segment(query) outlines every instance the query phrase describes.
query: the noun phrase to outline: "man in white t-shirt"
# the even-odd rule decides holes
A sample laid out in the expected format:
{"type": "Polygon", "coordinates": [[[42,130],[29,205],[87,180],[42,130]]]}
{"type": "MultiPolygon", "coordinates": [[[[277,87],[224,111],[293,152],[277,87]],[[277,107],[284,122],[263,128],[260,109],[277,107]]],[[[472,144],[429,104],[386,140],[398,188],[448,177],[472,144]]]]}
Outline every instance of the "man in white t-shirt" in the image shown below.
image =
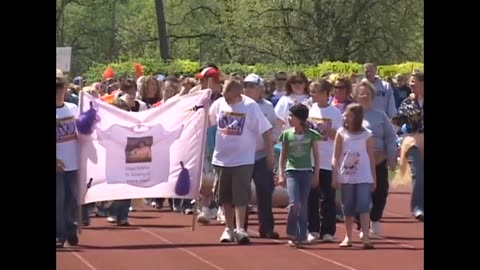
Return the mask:
{"type": "Polygon", "coordinates": [[[258,135],[263,133],[267,154],[267,162],[271,168],[275,162],[273,152],[273,143],[270,131],[272,127],[254,100],[242,95],[243,85],[237,80],[230,80],[225,83],[223,90],[223,96],[215,101],[210,108],[210,123],[217,126],[216,140],[212,163],[215,175],[215,188],[218,195],[219,204],[223,204],[226,221],[226,227],[220,239],[221,242],[233,242],[235,237],[239,244],[247,244],[251,242],[244,228],[246,210],[250,200],[251,182],[254,166],[258,135]]]}
{"type": "Polygon", "coordinates": [[[57,170],[56,177],[56,247],[61,249],[66,241],[72,246],[78,245],[77,226],[75,221],[78,208],[78,184],[79,154],[76,124],[76,119],[78,115],[78,109],[77,105],[68,102],[64,102],[64,98],[67,91],[67,81],[61,77],[56,77],[56,156],[57,162],[56,166],[57,170]]]}
{"type": "Polygon", "coordinates": [[[308,241],[313,241],[319,238],[326,242],[333,242],[336,231],[336,216],[335,191],[332,185],[332,161],[334,149],[334,140],[337,131],[343,124],[343,117],[339,109],[328,103],[330,93],[333,89],[333,85],[326,80],[321,80],[310,84],[310,93],[314,103],[309,111],[309,119],[314,129],[318,131],[322,136],[319,144],[320,162],[320,176],[318,188],[312,188],[309,195],[309,202],[308,208],[309,212],[308,219],[308,231],[309,229],[308,241]],[[321,195],[322,202],[319,213],[319,199],[321,195]],[[320,216],[323,218],[320,223],[320,216]]]}

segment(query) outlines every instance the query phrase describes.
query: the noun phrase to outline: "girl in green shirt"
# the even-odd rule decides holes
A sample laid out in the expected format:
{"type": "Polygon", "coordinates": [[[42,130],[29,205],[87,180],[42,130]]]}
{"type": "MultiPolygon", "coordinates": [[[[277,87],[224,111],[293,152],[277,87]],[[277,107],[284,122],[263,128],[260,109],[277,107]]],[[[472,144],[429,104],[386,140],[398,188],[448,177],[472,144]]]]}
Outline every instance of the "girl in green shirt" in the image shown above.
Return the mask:
{"type": "Polygon", "coordinates": [[[309,112],[309,108],[302,104],[296,104],[289,109],[289,124],[292,127],[282,132],[278,140],[282,143],[282,150],[280,155],[279,168],[279,184],[286,184],[289,197],[289,209],[287,221],[287,233],[291,239],[287,242],[291,247],[296,247],[303,244],[307,239],[308,219],[308,198],[311,187],[315,187],[319,182],[319,154],[315,145],[319,143],[321,136],[318,132],[307,127],[306,122],[309,112]],[[315,163],[313,164],[311,158],[312,150],[315,163]]]}

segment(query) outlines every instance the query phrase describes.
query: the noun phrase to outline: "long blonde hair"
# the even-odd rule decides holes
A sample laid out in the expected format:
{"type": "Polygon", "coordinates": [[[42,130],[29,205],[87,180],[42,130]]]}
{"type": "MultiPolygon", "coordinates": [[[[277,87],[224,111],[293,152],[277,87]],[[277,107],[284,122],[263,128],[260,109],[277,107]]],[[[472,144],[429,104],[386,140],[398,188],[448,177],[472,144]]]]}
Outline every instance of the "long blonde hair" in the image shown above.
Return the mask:
{"type": "Polygon", "coordinates": [[[392,186],[400,186],[405,185],[411,182],[412,180],[411,170],[410,166],[408,162],[407,154],[409,149],[414,146],[418,147],[423,159],[424,153],[424,133],[415,133],[409,135],[405,137],[402,143],[400,151],[400,155],[399,170],[393,178],[392,182],[392,186]]]}

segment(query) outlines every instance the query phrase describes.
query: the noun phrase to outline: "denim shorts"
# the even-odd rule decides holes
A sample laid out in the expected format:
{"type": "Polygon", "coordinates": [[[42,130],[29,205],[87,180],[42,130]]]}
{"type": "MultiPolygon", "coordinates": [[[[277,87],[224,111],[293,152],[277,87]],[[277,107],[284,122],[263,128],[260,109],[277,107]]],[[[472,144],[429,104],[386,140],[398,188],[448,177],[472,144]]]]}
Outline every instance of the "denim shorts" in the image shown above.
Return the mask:
{"type": "Polygon", "coordinates": [[[369,213],[370,209],[372,189],[372,184],[368,183],[361,183],[357,184],[341,184],[341,198],[344,210],[344,216],[355,216],[356,214],[360,214],[369,213]]]}

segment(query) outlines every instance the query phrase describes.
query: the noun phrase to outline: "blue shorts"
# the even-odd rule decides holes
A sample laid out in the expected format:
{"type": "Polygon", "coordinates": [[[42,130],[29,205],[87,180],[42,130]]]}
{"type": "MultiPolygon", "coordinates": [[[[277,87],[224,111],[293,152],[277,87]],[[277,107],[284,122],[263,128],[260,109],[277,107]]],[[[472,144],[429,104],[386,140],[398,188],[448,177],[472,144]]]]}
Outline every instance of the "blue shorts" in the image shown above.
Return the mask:
{"type": "Polygon", "coordinates": [[[360,214],[369,213],[370,209],[372,189],[372,184],[368,183],[362,183],[358,184],[341,184],[341,198],[344,210],[344,216],[355,216],[356,214],[360,214]]]}

